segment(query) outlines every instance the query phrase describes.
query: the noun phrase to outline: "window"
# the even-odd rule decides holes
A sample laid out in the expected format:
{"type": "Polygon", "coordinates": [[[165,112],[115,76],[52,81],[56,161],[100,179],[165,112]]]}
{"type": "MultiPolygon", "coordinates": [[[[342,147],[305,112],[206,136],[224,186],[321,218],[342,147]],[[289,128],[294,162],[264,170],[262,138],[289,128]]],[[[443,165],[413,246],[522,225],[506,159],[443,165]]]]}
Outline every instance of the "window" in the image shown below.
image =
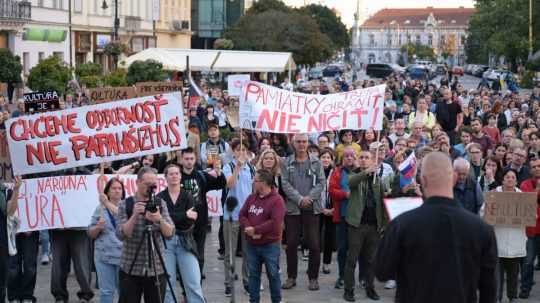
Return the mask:
{"type": "Polygon", "coordinates": [[[369,44],[372,48],[375,44],[375,39],[374,34],[370,34],[369,37],[369,44]]]}
{"type": "Polygon", "coordinates": [[[428,45],[431,46],[433,45],[433,36],[434,35],[430,34],[428,36],[428,45]]]}
{"type": "Polygon", "coordinates": [[[60,9],[64,9],[64,2],[63,4],[64,0],[58,0],[58,8],[60,9]]]}
{"type": "Polygon", "coordinates": [[[148,48],[155,48],[156,46],[156,39],[153,37],[149,37],[148,40],[148,48]]]}
{"type": "Polygon", "coordinates": [[[466,43],[466,36],[464,34],[460,35],[460,37],[461,45],[465,45],[466,43]]]}
{"type": "Polygon", "coordinates": [[[64,53],[62,52],[53,52],[53,56],[57,57],[59,60],[64,61],[64,53]]]}
{"type": "Polygon", "coordinates": [[[411,35],[409,34],[407,34],[407,43],[411,43],[411,35]]]}
{"type": "Polygon", "coordinates": [[[38,55],[38,61],[41,62],[45,57],[45,53],[43,52],[39,52],[38,55]]]}
{"type": "Polygon", "coordinates": [[[29,74],[30,64],[30,56],[29,52],[24,52],[23,55],[23,71],[25,75],[27,75],[29,74]]]}
{"type": "Polygon", "coordinates": [[[398,45],[401,46],[402,44],[402,34],[399,34],[398,37],[398,45]]]}
{"type": "Polygon", "coordinates": [[[39,7],[43,7],[44,5],[43,1],[44,2],[43,0],[38,0],[37,5],[39,7]]]}
{"type": "Polygon", "coordinates": [[[144,48],[144,44],[143,37],[133,37],[131,41],[131,48],[133,52],[139,52],[143,50],[144,48]]]}
{"type": "Polygon", "coordinates": [[[392,45],[392,36],[391,34],[387,34],[387,45],[390,46],[392,45]]]}
{"type": "Polygon", "coordinates": [[[82,4],[83,6],[82,0],[75,0],[74,3],[74,12],[78,13],[82,13],[82,4]]]}
{"type": "Polygon", "coordinates": [[[416,36],[416,43],[419,44],[421,43],[421,37],[418,33],[416,36]]]}
{"type": "Polygon", "coordinates": [[[445,43],[445,35],[441,35],[440,38],[440,43],[439,43],[442,47],[445,43]]]}

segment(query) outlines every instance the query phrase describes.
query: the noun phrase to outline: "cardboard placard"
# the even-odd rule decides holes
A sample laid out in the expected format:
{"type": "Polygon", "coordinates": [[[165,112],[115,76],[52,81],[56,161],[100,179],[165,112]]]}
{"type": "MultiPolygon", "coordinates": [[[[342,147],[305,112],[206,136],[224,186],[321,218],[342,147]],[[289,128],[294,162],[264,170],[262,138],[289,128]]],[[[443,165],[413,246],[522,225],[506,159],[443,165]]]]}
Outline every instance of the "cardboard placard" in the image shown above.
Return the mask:
{"type": "Polygon", "coordinates": [[[241,74],[239,75],[229,75],[227,79],[228,83],[228,92],[229,96],[240,96],[242,92],[242,88],[244,84],[250,81],[250,75],[248,74],[241,74]]]}
{"type": "Polygon", "coordinates": [[[174,82],[141,82],[136,84],[137,93],[139,97],[147,96],[164,94],[169,93],[180,91],[181,93],[184,84],[180,81],[176,81],[174,82]]]}
{"type": "Polygon", "coordinates": [[[24,102],[25,112],[30,114],[50,111],[60,109],[59,102],[59,94],[55,91],[44,91],[40,92],[36,92],[26,93],[23,96],[24,102]]]}
{"type": "Polygon", "coordinates": [[[137,97],[137,91],[135,87],[111,87],[107,88],[102,88],[88,89],[87,97],[89,97],[91,104],[96,104],[109,102],[113,101],[122,100],[132,99],[137,97]]]}
{"type": "Polygon", "coordinates": [[[513,192],[489,192],[484,194],[485,199],[484,220],[491,225],[513,227],[519,227],[536,226],[537,196],[536,192],[531,193],[513,192]]]}

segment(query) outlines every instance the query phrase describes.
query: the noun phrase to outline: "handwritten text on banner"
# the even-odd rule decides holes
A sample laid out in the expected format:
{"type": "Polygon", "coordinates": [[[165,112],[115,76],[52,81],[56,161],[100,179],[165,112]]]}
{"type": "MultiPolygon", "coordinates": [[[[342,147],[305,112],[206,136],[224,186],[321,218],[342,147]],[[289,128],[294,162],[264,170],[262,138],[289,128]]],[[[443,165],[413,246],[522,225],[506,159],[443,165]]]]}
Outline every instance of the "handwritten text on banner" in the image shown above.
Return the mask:
{"type": "Polygon", "coordinates": [[[342,129],[371,129],[378,130],[382,129],[384,102],[385,85],[381,85],[347,92],[325,95],[304,94],[281,89],[260,83],[251,81],[246,83],[243,87],[240,99],[240,127],[279,133],[317,133],[342,129]]]}

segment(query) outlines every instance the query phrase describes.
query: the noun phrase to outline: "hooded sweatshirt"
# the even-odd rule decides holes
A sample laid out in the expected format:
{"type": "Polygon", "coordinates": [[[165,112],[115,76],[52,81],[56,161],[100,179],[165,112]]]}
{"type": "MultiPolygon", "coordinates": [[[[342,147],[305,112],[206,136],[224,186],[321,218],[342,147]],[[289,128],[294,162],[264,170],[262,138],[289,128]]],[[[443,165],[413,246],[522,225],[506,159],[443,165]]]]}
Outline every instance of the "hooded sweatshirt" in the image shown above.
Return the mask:
{"type": "Polygon", "coordinates": [[[254,227],[256,235],[261,235],[261,239],[254,239],[250,236],[246,236],[247,241],[253,245],[264,245],[281,241],[282,230],[285,213],[285,203],[283,199],[274,187],[271,192],[262,198],[256,193],[249,195],[239,214],[239,221],[242,228],[250,227],[254,227]]]}

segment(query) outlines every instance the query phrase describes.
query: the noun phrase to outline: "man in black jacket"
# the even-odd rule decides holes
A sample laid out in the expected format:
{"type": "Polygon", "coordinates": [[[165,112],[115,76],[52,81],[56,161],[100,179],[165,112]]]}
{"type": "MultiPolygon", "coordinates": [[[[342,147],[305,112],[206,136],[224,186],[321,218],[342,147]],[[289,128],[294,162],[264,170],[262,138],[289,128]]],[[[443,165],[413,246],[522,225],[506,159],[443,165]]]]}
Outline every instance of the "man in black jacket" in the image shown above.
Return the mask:
{"type": "Polygon", "coordinates": [[[211,190],[219,190],[225,188],[226,180],[224,176],[221,172],[221,165],[220,161],[214,161],[214,170],[209,172],[205,171],[196,170],[195,167],[197,160],[193,149],[189,147],[182,151],[182,174],[181,178],[182,188],[192,194],[196,202],[195,210],[198,214],[194,229],[193,234],[197,247],[198,256],[201,275],[204,280],[204,275],[203,271],[204,265],[204,252],[207,229],[208,221],[208,207],[206,199],[207,192],[211,190]]]}
{"type": "Polygon", "coordinates": [[[450,159],[441,152],[432,152],[425,157],[422,164],[421,181],[426,202],[416,209],[401,215],[392,221],[378,249],[375,265],[375,275],[381,281],[397,278],[396,300],[400,302],[431,303],[459,302],[463,303],[484,302],[495,303],[496,289],[496,263],[498,262],[496,240],[493,229],[485,223],[480,218],[461,207],[453,198],[453,173],[450,159]]]}

